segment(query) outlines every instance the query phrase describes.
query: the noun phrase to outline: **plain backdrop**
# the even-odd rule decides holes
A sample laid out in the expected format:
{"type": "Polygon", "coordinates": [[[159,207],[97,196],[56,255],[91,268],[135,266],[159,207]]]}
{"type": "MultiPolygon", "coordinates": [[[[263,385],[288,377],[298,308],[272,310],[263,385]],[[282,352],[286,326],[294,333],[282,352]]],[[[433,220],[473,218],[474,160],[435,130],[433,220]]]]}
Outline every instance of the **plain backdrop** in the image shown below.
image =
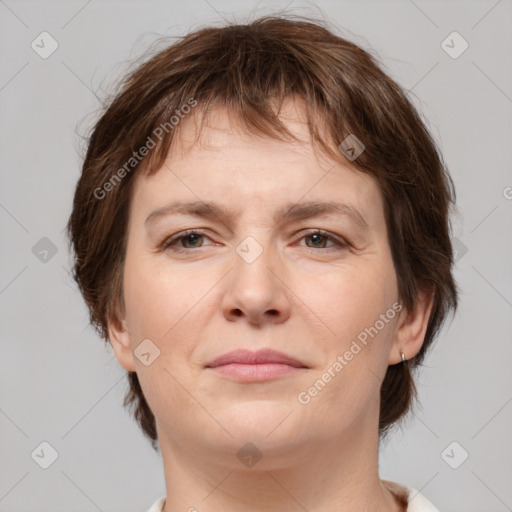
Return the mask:
{"type": "Polygon", "coordinates": [[[155,499],[165,493],[162,462],[121,404],[128,384],[113,354],[89,327],[86,308],[69,273],[71,263],[63,230],[69,215],[74,189],[80,170],[80,130],[91,125],[103,97],[131,60],[141,55],[158,36],[180,36],[191,30],[225,19],[243,21],[287,7],[294,14],[324,17],[338,28],[338,33],[377,53],[389,74],[410,92],[439,145],[456,185],[459,214],[454,219],[454,243],[458,252],[456,279],[462,291],[459,313],[447,323],[417,378],[422,407],[381,447],[380,477],[416,487],[444,512],[512,511],[512,376],[511,372],[512,284],[511,274],[512,164],[512,1],[429,1],[425,0],[282,2],[217,0],[161,1],[46,1],[0,0],[0,104],[1,177],[0,198],[1,252],[0,270],[1,342],[0,373],[0,512],[145,511],[155,499]]]}

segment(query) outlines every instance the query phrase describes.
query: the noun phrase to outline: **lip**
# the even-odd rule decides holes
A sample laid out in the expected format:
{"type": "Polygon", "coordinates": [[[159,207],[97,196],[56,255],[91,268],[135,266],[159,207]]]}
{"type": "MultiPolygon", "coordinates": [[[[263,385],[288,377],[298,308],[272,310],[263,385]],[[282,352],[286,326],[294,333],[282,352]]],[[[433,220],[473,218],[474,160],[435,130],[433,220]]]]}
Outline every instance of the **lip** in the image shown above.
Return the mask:
{"type": "Polygon", "coordinates": [[[272,349],[263,349],[255,352],[248,350],[238,350],[232,351],[221,356],[208,363],[205,367],[229,377],[244,381],[259,381],[271,379],[295,373],[308,367],[298,360],[284,353],[276,351],[272,349]]]}
{"type": "Polygon", "coordinates": [[[251,365],[275,363],[288,365],[297,368],[307,368],[304,364],[298,360],[284,353],[276,351],[272,349],[262,349],[255,352],[244,349],[232,351],[221,356],[208,363],[205,367],[209,368],[213,368],[224,365],[233,364],[246,364],[251,365]]]}

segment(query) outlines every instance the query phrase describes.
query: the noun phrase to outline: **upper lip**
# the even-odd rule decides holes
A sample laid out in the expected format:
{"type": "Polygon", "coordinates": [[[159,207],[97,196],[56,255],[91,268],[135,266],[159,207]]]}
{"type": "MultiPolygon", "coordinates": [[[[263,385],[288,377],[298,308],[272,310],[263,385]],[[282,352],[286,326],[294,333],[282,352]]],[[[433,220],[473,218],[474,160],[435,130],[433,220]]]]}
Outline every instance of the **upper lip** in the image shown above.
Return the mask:
{"type": "Polygon", "coordinates": [[[294,367],[303,368],[307,368],[304,364],[298,360],[284,353],[270,349],[263,349],[256,351],[252,351],[245,349],[240,349],[229,352],[207,363],[206,367],[211,368],[232,363],[247,364],[254,364],[277,363],[286,364],[294,367]]]}

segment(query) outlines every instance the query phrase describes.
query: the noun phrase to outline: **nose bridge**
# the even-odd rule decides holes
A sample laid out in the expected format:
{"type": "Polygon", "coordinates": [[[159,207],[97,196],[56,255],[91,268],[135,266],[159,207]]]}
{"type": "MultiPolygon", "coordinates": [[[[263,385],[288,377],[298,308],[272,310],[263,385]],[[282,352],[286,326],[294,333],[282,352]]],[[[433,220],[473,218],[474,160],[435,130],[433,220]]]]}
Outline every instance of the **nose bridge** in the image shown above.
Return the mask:
{"type": "Polygon", "coordinates": [[[288,299],[282,279],[278,277],[281,272],[280,258],[270,237],[268,227],[255,230],[252,230],[252,234],[245,237],[235,248],[234,263],[234,268],[231,273],[230,286],[224,299],[223,312],[231,318],[246,315],[250,323],[258,323],[269,317],[280,319],[288,318],[289,312],[288,299]]]}
{"type": "Polygon", "coordinates": [[[235,270],[234,274],[237,280],[240,280],[239,286],[245,283],[248,287],[245,293],[250,295],[257,291],[268,296],[277,285],[274,273],[278,258],[275,253],[275,249],[269,236],[268,230],[262,228],[245,237],[236,247],[235,270]]]}

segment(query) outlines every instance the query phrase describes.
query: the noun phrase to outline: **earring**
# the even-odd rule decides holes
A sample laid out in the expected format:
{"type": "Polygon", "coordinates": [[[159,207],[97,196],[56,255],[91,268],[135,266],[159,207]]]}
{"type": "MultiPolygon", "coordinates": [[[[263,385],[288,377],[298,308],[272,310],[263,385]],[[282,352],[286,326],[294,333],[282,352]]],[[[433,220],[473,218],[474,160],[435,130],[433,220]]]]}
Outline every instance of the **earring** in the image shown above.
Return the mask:
{"type": "Polygon", "coordinates": [[[402,362],[403,364],[406,360],[406,359],[404,354],[401,350],[400,354],[401,353],[402,362]]]}

